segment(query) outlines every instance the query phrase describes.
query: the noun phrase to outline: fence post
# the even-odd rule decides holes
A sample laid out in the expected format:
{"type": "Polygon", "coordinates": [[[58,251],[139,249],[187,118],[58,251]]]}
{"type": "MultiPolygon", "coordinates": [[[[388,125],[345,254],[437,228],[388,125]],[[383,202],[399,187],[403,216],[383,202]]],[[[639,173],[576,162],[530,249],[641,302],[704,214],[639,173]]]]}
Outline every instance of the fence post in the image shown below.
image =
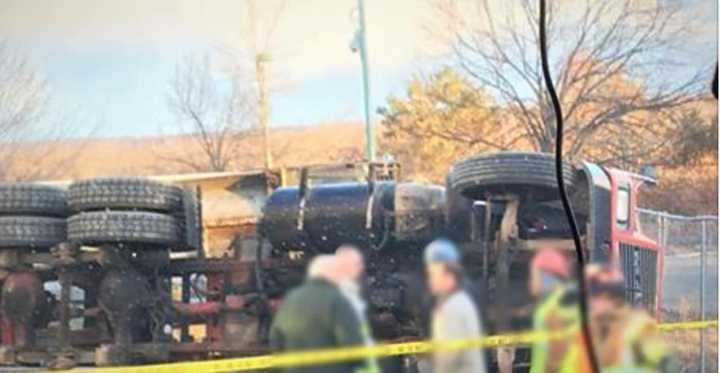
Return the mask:
{"type": "Polygon", "coordinates": [[[668,219],[668,217],[665,212],[661,212],[662,229],[661,231],[662,233],[660,241],[661,244],[664,249],[667,249],[668,246],[667,243],[668,219]]]}
{"type": "Polygon", "coordinates": [[[658,244],[661,248],[665,249],[664,244],[662,241],[663,235],[663,220],[662,215],[658,212],[656,212],[657,228],[657,242],[658,244]]]}
{"type": "MultiPolygon", "coordinates": [[[[664,219],[662,215],[659,211],[654,211],[656,218],[656,223],[657,229],[656,233],[657,237],[656,241],[660,249],[660,252],[662,256],[662,263],[664,263],[666,257],[667,251],[665,246],[663,240],[664,235],[663,230],[664,219]]],[[[660,310],[659,321],[664,320],[665,318],[664,311],[665,313],[664,297],[660,298],[660,304],[656,305],[660,310]]],[[[663,287],[663,293],[664,291],[664,283],[660,285],[663,287]]],[[[662,277],[664,279],[664,273],[662,277]]]]}
{"type": "MultiPolygon", "coordinates": [[[[702,228],[701,247],[701,259],[700,257],[701,267],[700,306],[701,306],[700,315],[702,321],[705,321],[705,303],[706,281],[706,270],[705,266],[706,262],[707,232],[707,220],[703,219],[701,224],[702,228]]],[[[705,373],[705,362],[706,358],[705,349],[705,331],[704,328],[700,330],[700,340],[701,348],[700,355],[701,373],[705,373]]]]}

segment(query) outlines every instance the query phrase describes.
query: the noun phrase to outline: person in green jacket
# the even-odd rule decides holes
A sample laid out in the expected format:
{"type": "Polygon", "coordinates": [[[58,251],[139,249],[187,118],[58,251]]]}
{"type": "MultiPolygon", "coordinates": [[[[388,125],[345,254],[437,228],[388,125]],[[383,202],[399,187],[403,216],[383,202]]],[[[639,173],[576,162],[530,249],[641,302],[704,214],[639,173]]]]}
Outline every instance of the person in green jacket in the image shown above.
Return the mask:
{"type": "MultiPolygon", "coordinates": [[[[569,266],[566,258],[558,251],[551,249],[542,249],[534,256],[530,268],[530,284],[531,294],[538,298],[538,304],[533,315],[533,330],[538,333],[545,333],[562,332],[577,325],[579,321],[579,312],[575,293],[568,284],[569,272],[569,266]]],[[[573,341],[571,337],[562,339],[550,340],[540,340],[532,344],[530,373],[556,372],[573,341]]]]}
{"type": "MultiPolygon", "coordinates": [[[[309,265],[307,278],[301,286],[291,291],[284,299],[274,318],[270,333],[270,347],[277,352],[291,352],[305,350],[337,348],[364,345],[365,341],[360,322],[353,307],[337,286],[336,280],[338,276],[333,256],[319,255],[309,265]]],[[[290,373],[338,373],[361,372],[366,369],[364,360],[312,366],[287,367],[282,371],[290,373]]]]}

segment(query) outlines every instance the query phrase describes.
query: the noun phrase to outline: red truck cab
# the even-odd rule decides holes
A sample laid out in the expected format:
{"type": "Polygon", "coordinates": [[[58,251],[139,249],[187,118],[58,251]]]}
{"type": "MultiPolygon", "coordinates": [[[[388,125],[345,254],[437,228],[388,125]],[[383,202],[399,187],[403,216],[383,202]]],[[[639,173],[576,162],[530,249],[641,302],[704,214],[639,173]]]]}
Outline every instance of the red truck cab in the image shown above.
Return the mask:
{"type": "Polygon", "coordinates": [[[627,301],[634,306],[641,306],[654,314],[659,320],[662,301],[662,287],[664,260],[664,251],[661,245],[655,240],[643,234],[639,223],[638,212],[638,204],[640,189],[645,183],[652,183],[656,181],[648,177],[610,168],[604,169],[609,179],[611,190],[611,206],[613,217],[610,227],[611,246],[613,262],[622,272],[625,284],[625,292],[627,301]]]}
{"type": "Polygon", "coordinates": [[[586,242],[590,262],[610,264],[622,273],[625,284],[625,295],[628,302],[634,306],[645,308],[659,319],[662,300],[662,289],[664,254],[663,248],[653,239],[642,233],[638,217],[638,204],[640,189],[644,184],[653,184],[657,181],[650,177],[612,168],[604,167],[584,161],[579,175],[589,190],[589,203],[585,212],[589,215],[586,242]]]}

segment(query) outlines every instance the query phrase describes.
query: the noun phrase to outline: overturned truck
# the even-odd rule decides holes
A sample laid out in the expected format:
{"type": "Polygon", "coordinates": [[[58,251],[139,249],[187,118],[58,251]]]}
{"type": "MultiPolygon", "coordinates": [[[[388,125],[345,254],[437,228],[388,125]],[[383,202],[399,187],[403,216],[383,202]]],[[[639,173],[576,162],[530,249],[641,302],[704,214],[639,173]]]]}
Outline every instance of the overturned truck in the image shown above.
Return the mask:
{"type": "MultiPolygon", "coordinates": [[[[65,188],[38,184],[8,184],[0,186],[0,302],[2,341],[0,361],[6,364],[117,365],[199,358],[254,355],[266,352],[268,327],[285,291],[302,282],[305,263],[315,255],[333,251],[339,244],[352,243],[364,251],[367,264],[365,287],[373,330],[377,338],[388,341],[426,336],[429,305],[424,286],[421,256],[424,245],[438,237],[449,237],[460,244],[468,274],[482,309],[488,331],[495,333],[528,328],[532,302],[527,290],[528,265],[535,249],[552,246],[574,256],[574,248],[558,198],[552,156],[538,153],[498,153],[480,155],[459,162],[451,169],[445,186],[401,182],[396,164],[339,165],[340,170],[362,170],[352,178],[324,167],[301,168],[295,178],[286,171],[256,173],[260,182],[219,184],[222,191],[232,191],[247,211],[253,211],[256,220],[243,219],[223,255],[208,255],[208,245],[217,231],[227,235],[227,218],[219,219],[217,225],[208,224],[209,191],[195,183],[171,183],[135,178],[107,178],[76,181],[65,188]]],[[[660,303],[663,260],[662,248],[642,233],[636,215],[639,187],[650,178],[585,162],[566,166],[564,175],[581,228],[584,248],[592,262],[616,262],[624,274],[627,300],[657,313],[660,303]]],[[[224,210],[240,209],[239,205],[222,203],[224,210]]]]}

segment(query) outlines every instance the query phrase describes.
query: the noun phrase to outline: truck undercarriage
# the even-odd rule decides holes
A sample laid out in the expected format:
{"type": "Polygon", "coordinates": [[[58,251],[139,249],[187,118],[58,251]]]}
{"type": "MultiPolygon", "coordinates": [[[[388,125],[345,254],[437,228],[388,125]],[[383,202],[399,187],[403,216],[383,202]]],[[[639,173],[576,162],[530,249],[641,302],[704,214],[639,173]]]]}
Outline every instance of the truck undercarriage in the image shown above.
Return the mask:
{"type": "MultiPolygon", "coordinates": [[[[303,280],[305,263],[316,254],[331,252],[340,244],[353,243],[364,251],[367,268],[364,285],[375,338],[386,341],[425,337],[431,301],[425,292],[421,254],[424,246],[434,238],[446,236],[459,243],[473,292],[481,306],[487,331],[495,333],[529,328],[533,302],[528,290],[528,262],[537,248],[552,247],[574,255],[567,225],[558,204],[551,158],[539,153],[499,153],[474,157],[457,163],[449,173],[445,187],[398,181],[399,170],[393,165],[374,165],[364,169],[363,180],[308,168],[301,169],[295,186],[282,186],[283,174],[275,175],[247,199],[248,206],[262,206],[257,221],[238,230],[223,257],[206,257],[203,189],[134,178],[93,179],[72,183],[67,189],[37,184],[12,184],[0,186],[0,246],[2,334],[0,361],[6,364],[60,365],[116,365],[228,356],[246,356],[267,352],[267,330],[284,293],[303,280]]],[[[620,172],[585,163],[567,167],[564,176],[571,189],[573,205],[582,227],[584,247],[592,262],[610,262],[616,250],[624,273],[644,273],[626,280],[628,297],[652,309],[656,307],[661,266],[657,246],[642,238],[620,242],[623,233],[616,233],[617,178],[620,172]]],[[[244,188],[239,182],[231,188],[244,188]]]]}

